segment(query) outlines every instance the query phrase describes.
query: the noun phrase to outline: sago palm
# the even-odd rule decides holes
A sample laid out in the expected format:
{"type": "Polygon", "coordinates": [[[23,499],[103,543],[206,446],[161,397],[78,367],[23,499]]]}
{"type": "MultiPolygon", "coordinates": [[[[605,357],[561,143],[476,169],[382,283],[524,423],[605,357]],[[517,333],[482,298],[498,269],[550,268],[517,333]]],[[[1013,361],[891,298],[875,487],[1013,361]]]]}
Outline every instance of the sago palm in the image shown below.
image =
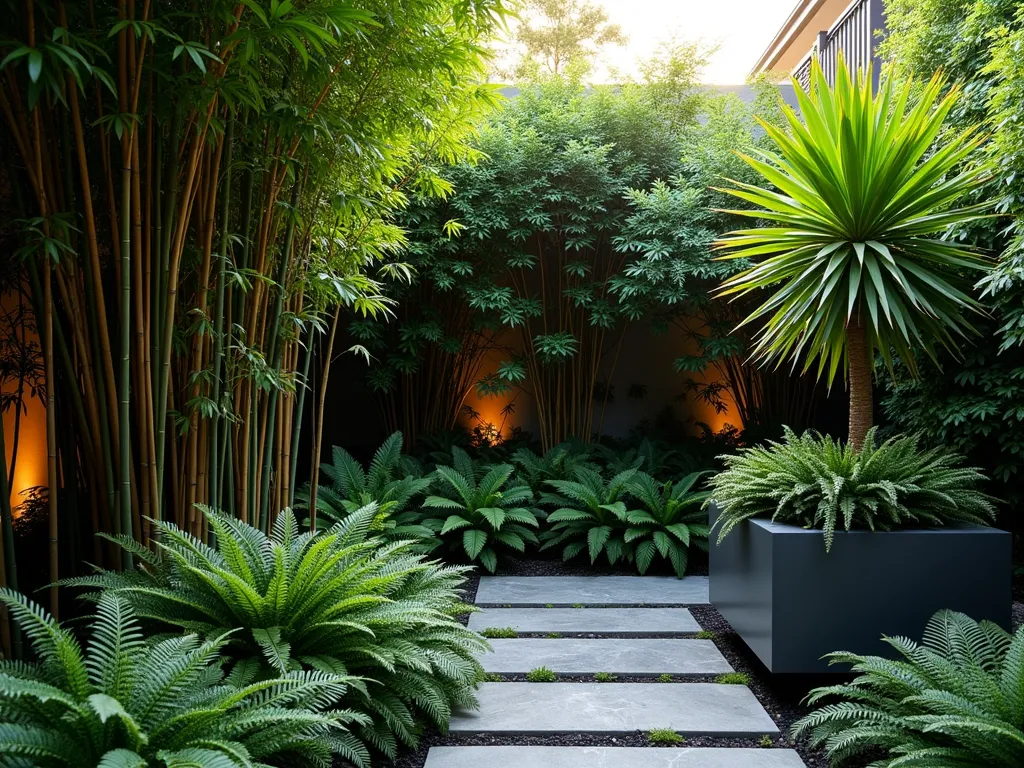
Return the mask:
{"type": "Polygon", "coordinates": [[[142,616],[162,625],[214,637],[233,631],[226,650],[238,664],[262,667],[262,675],[274,677],[303,668],[345,675],[350,688],[342,701],[346,707],[369,716],[373,722],[353,729],[363,742],[393,757],[400,743],[416,744],[423,716],[443,730],[453,707],[474,705],[473,689],[483,673],[475,657],[487,649],[487,644],[455,618],[466,610],[458,590],[466,570],[429,561],[413,550],[413,542],[385,542],[367,534],[378,510],[372,505],[352,513],[326,531],[300,533],[290,509],[280,513],[270,536],[230,516],[203,509],[217,540],[213,548],[169,523],[156,522],[158,549],[154,553],[124,536],[116,539],[144,564],[134,572],[102,572],[94,576],[67,580],[68,584],[114,590],[142,616]]]}
{"type": "Polygon", "coordinates": [[[985,215],[986,205],[961,202],[989,174],[985,167],[968,161],[984,138],[975,129],[944,135],[943,123],[959,97],[958,87],[948,88],[939,73],[923,86],[886,80],[877,95],[873,94],[870,68],[854,77],[840,58],[833,88],[817,63],[813,66],[809,91],[795,87],[801,115],[783,104],[788,130],[762,122],[777,151],[742,157],[771,185],[764,188],[740,182],[723,191],[757,206],[729,213],[769,221],[770,226],[734,231],[717,241],[729,258],[753,259],[756,265],[724,283],[720,295],[744,295],[770,286],[778,289],[743,322],[761,322],[752,357],[766,363],[806,357],[805,372],[817,362],[817,373],[832,383],[841,369],[847,374],[850,394],[850,441],[859,448],[872,424],[871,370],[874,350],[889,364],[893,349],[915,374],[914,349],[922,349],[931,357],[939,345],[957,354],[959,338],[973,331],[968,315],[981,309],[971,294],[971,273],[987,270],[987,261],[969,245],[947,237],[949,230],[985,215]]]}
{"type": "Polygon", "coordinates": [[[223,672],[221,655],[228,634],[205,641],[195,635],[175,635],[158,642],[146,642],[128,600],[109,592],[100,597],[90,640],[83,650],[75,636],[24,596],[3,588],[0,601],[10,611],[30,641],[40,662],[0,661],[0,765],[51,768],[143,768],[150,766],[213,768],[250,768],[257,765],[286,764],[330,766],[335,754],[365,767],[370,755],[344,727],[346,723],[369,722],[365,716],[333,707],[349,687],[343,678],[323,672],[293,672],[254,682],[254,667],[236,666],[228,676],[223,672]]]}

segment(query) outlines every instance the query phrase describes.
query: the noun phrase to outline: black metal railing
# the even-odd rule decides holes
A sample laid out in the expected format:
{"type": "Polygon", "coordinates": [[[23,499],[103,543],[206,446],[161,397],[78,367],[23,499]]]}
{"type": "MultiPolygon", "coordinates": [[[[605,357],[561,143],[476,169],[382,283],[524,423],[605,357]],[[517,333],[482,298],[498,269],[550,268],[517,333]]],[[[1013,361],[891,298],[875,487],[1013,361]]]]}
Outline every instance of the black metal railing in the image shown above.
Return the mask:
{"type": "Polygon", "coordinates": [[[873,85],[877,90],[880,72],[880,67],[875,50],[879,37],[885,30],[883,0],[855,0],[828,31],[819,32],[816,44],[793,71],[794,78],[806,89],[809,84],[812,59],[817,55],[829,84],[833,83],[840,51],[850,70],[862,69],[874,60],[873,85]]]}

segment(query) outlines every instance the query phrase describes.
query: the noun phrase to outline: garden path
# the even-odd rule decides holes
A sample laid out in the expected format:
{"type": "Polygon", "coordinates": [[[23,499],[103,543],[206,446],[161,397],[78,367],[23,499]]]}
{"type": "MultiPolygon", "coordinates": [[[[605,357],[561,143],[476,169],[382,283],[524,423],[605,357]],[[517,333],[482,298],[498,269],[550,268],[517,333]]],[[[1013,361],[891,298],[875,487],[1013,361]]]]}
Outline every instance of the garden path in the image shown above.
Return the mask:
{"type": "MultiPolygon", "coordinates": [[[[477,630],[513,628],[519,637],[491,640],[494,652],[481,659],[486,671],[512,680],[481,684],[478,711],[455,713],[449,730],[455,735],[485,735],[500,738],[595,735],[614,736],[667,728],[688,739],[778,737],[779,729],[747,686],[714,682],[719,675],[733,671],[712,640],[696,638],[701,629],[686,606],[708,604],[708,578],[697,576],[683,578],[614,576],[566,577],[482,577],[475,602],[483,610],[471,616],[470,626],[477,630]],[[527,673],[545,666],[558,676],[558,682],[525,682],[527,673]],[[608,683],[593,681],[597,673],[613,676],[608,683]]],[[[795,750],[774,748],[714,747],[690,748],[683,743],[672,747],[472,746],[432,747],[424,768],[805,768],[795,750]]]]}

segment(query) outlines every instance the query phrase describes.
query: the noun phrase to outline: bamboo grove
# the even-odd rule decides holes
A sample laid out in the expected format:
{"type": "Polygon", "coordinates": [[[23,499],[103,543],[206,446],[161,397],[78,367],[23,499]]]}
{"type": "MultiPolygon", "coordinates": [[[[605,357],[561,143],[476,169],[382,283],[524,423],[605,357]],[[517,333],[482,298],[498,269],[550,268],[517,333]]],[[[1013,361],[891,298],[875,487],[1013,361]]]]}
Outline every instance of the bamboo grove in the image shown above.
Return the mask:
{"type": "MultiPolygon", "coordinates": [[[[506,14],[501,0],[191,0],[25,0],[5,8],[0,88],[7,179],[13,194],[19,248],[13,263],[37,319],[46,379],[50,582],[64,576],[59,561],[129,566],[132,558],[91,533],[126,534],[146,546],[155,520],[170,521],[201,537],[207,535],[199,504],[222,508],[265,530],[307,479],[296,476],[301,443],[318,448],[337,325],[353,313],[377,319],[391,312],[383,283],[410,276],[396,254],[405,239],[391,217],[411,193],[443,196],[449,188],[437,173],[440,166],[467,157],[472,126],[496,98],[482,76],[486,57],[480,45],[506,14]],[[315,427],[302,434],[303,413],[315,427]]],[[[4,581],[18,587],[10,507],[3,491],[4,581]]],[[[57,589],[51,588],[51,611],[57,613],[57,589]]]]}

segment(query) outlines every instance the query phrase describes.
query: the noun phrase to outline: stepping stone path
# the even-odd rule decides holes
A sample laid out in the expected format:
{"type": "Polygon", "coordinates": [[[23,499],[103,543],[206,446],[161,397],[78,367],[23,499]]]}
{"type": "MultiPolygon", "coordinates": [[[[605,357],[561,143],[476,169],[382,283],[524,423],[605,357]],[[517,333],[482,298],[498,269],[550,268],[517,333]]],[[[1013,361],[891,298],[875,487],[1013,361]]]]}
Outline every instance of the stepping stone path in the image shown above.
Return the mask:
{"type": "MultiPolygon", "coordinates": [[[[754,738],[779,736],[778,728],[747,686],[705,682],[733,670],[712,641],[692,638],[701,629],[685,606],[709,604],[707,577],[666,578],[660,577],[482,577],[475,602],[484,609],[470,617],[471,629],[512,628],[519,633],[557,636],[490,640],[494,652],[480,658],[486,672],[519,676],[545,666],[561,678],[604,672],[631,679],[670,674],[674,680],[693,676],[701,681],[668,683],[642,682],[490,682],[480,685],[478,710],[455,712],[450,724],[451,734],[503,737],[585,735],[617,737],[655,729],[671,729],[685,737],[754,738]]],[[[796,751],[787,749],[689,748],[677,747],[454,746],[430,748],[425,768],[806,768],[796,751]]]]}
{"type": "Polygon", "coordinates": [[[524,675],[532,670],[543,666],[559,673],[571,675],[592,675],[599,672],[636,676],[658,676],[664,673],[681,676],[700,676],[715,675],[734,671],[711,640],[661,639],[535,639],[497,639],[489,641],[494,651],[481,659],[485,672],[513,675],[524,675]]]}
{"type": "Polygon", "coordinates": [[[600,634],[605,636],[682,635],[698,633],[701,627],[686,608],[590,608],[586,609],[566,608],[486,608],[470,615],[469,627],[478,632],[490,628],[514,628],[520,633],[533,633],[537,634],[558,633],[600,634]]]}

